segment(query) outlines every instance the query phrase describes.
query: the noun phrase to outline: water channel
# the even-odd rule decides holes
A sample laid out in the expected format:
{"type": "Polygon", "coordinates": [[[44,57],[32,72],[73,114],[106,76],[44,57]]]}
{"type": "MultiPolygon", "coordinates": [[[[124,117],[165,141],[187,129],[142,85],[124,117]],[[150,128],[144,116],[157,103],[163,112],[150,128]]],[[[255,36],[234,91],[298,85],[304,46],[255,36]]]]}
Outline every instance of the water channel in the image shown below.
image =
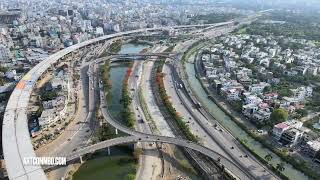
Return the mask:
{"type": "MultiPolygon", "coordinates": [[[[196,76],[194,67],[194,63],[187,63],[186,61],[185,65],[186,71],[188,75],[188,80],[191,85],[193,91],[197,96],[202,105],[206,107],[209,111],[221,125],[228,129],[233,136],[246,141],[249,148],[255,151],[260,157],[264,158],[268,153],[272,154],[272,158],[271,163],[275,165],[282,161],[278,156],[267,149],[262,147],[260,143],[252,138],[243,130],[234,123],[229,116],[224,113],[214,102],[207,98],[207,95],[196,76]]],[[[293,180],[305,180],[309,178],[301,172],[292,167],[292,165],[285,163],[285,169],[283,172],[286,176],[293,180]]],[[[192,59],[189,59],[189,62],[192,62],[192,59]]],[[[194,59],[194,56],[189,57],[194,59]]]]}
{"type": "MultiPolygon", "coordinates": [[[[135,162],[122,163],[120,167],[119,164],[122,158],[132,160],[132,152],[127,152],[128,150],[118,147],[112,147],[112,156],[106,156],[106,153],[96,154],[97,158],[88,161],[84,163],[74,176],[76,180],[88,179],[90,177],[97,180],[111,179],[109,180],[125,179],[128,173],[135,173],[136,166],[135,162]],[[105,177],[108,176],[108,178],[105,177]]],[[[108,107],[111,114],[115,119],[120,119],[120,113],[122,110],[122,105],[120,102],[122,95],[123,80],[124,80],[128,66],[124,63],[112,63],[110,67],[110,79],[112,83],[111,89],[107,99],[108,103],[108,107]]],[[[129,44],[131,43],[122,45],[120,53],[138,53],[145,48],[149,47],[148,45],[136,44],[129,44]]]]}
{"type": "MultiPolygon", "coordinates": [[[[110,93],[108,96],[108,102],[107,102],[110,113],[115,119],[120,119],[120,113],[122,110],[122,105],[120,102],[122,95],[123,81],[125,77],[128,66],[124,63],[112,63],[110,67],[110,79],[112,84],[111,88],[110,93]]],[[[122,45],[121,49],[118,54],[134,53],[138,53],[144,49],[149,47],[148,45],[140,44],[135,44],[130,43],[122,45]]]]}

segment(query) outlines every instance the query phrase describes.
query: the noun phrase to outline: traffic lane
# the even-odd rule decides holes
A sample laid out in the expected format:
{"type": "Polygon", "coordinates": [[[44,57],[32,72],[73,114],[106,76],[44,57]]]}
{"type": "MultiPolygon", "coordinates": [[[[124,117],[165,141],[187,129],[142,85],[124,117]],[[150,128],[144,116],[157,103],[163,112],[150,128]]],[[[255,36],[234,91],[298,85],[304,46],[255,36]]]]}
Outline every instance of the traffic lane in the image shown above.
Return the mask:
{"type": "Polygon", "coordinates": [[[87,74],[89,67],[88,65],[83,67],[80,70],[80,77],[83,94],[83,97],[85,101],[84,106],[81,108],[85,108],[87,112],[89,109],[88,110],[87,106],[89,103],[89,78],[87,74]]]}
{"type": "Polygon", "coordinates": [[[94,103],[93,101],[92,103],[93,91],[89,89],[93,88],[91,87],[92,83],[91,84],[90,80],[94,81],[93,80],[91,75],[89,75],[93,73],[87,73],[93,70],[92,69],[90,65],[86,65],[88,66],[83,66],[81,70],[81,75],[83,94],[85,98],[84,99],[85,103],[83,104],[90,104],[78,108],[83,108],[82,112],[83,112],[82,120],[78,121],[81,122],[75,126],[79,126],[73,129],[69,129],[69,131],[74,131],[75,133],[59,148],[61,149],[54,153],[58,155],[65,154],[67,154],[71,152],[76,150],[79,147],[84,147],[88,141],[90,137],[90,129],[88,120],[89,120],[91,116],[92,115],[86,111],[91,108],[94,103]]]}

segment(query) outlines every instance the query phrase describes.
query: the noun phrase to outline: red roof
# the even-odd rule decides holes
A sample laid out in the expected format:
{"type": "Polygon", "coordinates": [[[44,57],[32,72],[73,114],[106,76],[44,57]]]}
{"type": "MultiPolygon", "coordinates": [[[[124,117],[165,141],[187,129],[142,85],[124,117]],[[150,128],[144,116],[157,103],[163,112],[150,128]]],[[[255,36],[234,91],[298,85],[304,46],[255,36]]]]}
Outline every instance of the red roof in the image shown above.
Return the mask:
{"type": "Polygon", "coordinates": [[[275,124],[276,128],[283,129],[287,128],[289,126],[285,123],[280,123],[276,125],[275,124]]]}

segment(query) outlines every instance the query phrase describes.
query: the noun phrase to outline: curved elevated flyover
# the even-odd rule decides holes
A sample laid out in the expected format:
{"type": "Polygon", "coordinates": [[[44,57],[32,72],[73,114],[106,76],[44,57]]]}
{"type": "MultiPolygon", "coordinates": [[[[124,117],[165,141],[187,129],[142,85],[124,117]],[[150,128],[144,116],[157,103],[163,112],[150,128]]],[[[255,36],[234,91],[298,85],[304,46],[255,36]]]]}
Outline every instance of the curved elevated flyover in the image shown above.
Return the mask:
{"type": "Polygon", "coordinates": [[[144,134],[143,136],[128,136],[116,138],[98,143],[87,147],[77,151],[67,156],[67,161],[70,161],[79,158],[79,157],[89,153],[92,153],[98,150],[104,149],[108,147],[117,145],[126,144],[130,144],[140,142],[156,142],[172,144],[191,149],[199,152],[206,155],[211,158],[215,160],[219,159],[221,164],[227,169],[237,176],[239,178],[245,180],[252,179],[256,179],[251,176],[248,172],[243,170],[231,161],[224,157],[220,154],[210,149],[192,142],[176,138],[160,136],[144,134]]]}

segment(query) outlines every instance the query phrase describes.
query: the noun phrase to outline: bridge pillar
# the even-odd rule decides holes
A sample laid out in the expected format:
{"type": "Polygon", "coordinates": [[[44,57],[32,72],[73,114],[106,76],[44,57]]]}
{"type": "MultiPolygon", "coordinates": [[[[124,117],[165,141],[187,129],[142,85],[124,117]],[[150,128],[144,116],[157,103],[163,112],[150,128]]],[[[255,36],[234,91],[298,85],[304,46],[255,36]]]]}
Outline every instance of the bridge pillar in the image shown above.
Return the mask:
{"type": "Polygon", "coordinates": [[[116,128],[115,130],[115,134],[118,135],[118,129],[116,128]]]}
{"type": "Polygon", "coordinates": [[[107,148],[108,154],[109,156],[111,154],[110,147],[107,148]]]}
{"type": "Polygon", "coordinates": [[[83,161],[82,156],[80,156],[80,162],[82,165],[83,161]]]}

